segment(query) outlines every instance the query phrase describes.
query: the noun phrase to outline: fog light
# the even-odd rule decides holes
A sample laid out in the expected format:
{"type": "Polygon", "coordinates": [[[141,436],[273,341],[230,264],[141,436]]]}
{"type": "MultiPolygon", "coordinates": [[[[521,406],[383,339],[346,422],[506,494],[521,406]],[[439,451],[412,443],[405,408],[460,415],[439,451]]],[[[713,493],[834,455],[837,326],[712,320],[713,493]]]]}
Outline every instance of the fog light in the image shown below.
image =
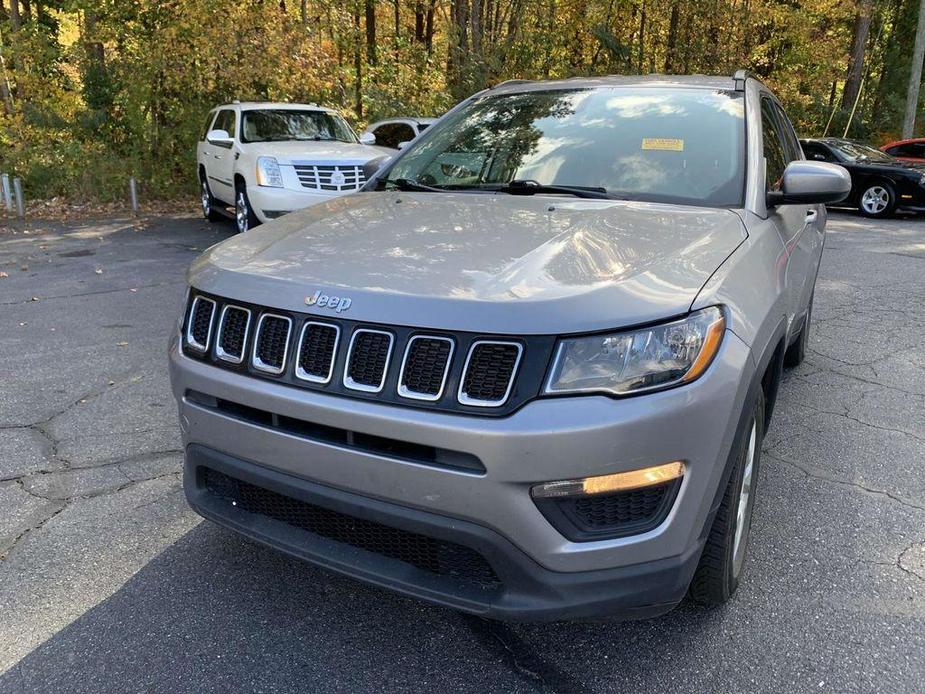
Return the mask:
{"type": "Polygon", "coordinates": [[[532,488],[531,493],[534,498],[551,498],[585,496],[631,490],[665,483],[683,477],[685,466],[680,460],[660,465],[631,471],[574,480],[567,480],[545,483],[532,488]]]}

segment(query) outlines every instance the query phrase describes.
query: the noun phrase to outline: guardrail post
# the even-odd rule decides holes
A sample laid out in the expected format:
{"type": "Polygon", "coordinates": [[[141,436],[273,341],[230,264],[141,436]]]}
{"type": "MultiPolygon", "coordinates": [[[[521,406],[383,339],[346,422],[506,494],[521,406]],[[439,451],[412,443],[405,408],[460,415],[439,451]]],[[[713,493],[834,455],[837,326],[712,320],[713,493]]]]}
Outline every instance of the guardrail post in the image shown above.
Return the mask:
{"type": "Polygon", "coordinates": [[[13,208],[12,194],[10,184],[10,179],[8,173],[3,173],[0,177],[2,181],[2,192],[5,205],[8,213],[12,214],[13,208]]]}
{"type": "Polygon", "coordinates": [[[13,180],[13,189],[15,200],[17,217],[21,219],[25,219],[25,213],[21,178],[15,177],[13,180]]]}
{"type": "Polygon", "coordinates": [[[131,207],[133,216],[138,216],[138,207],[137,186],[135,177],[130,177],[129,182],[129,187],[131,207]]]}

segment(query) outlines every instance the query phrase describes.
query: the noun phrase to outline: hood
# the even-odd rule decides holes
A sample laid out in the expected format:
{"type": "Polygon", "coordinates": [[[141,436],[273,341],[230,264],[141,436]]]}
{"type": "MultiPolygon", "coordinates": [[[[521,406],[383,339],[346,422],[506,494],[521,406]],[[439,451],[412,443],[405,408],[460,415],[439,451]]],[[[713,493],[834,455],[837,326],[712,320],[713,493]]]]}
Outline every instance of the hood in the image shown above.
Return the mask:
{"type": "Polygon", "coordinates": [[[269,142],[249,143],[242,146],[253,149],[253,156],[274,156],[281,165],[290,165],[298,163],[316,163],[320,161],[340,161],[361,164],[384,155],[393,156],[395,151],[386,148],[360,144],[335,141],[288,141],[284,142],[269,142]]]}
{"type": "Polygon", "coordinates": [[[334,309],[306,305],[306,298],[318,292],[338,297],[339,317],[370,322],[497,334],[544,334],[595,331],[657,320],[685,313],[708,278],[745,238],[744,226],[733,211],[649,203],[480,194],[371,192],[342,197],[291,214],[214,246],[196,260],[190,271],[190,283],[204,291],[285,310],[335,316],[334,309]]]}

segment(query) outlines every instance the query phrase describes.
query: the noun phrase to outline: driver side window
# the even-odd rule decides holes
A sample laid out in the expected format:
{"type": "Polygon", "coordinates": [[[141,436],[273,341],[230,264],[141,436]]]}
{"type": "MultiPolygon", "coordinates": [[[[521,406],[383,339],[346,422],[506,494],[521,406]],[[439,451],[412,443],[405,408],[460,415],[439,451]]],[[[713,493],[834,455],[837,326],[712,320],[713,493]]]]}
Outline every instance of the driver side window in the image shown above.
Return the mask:
{"type": "Polygon", "coordinates": [[[773,101],[766,97],[761,98],[761,111],[763,150],[765,165],[766,191],[781,191],[783,174],[787,161],[784,148],[775,118],[773,101]]]}

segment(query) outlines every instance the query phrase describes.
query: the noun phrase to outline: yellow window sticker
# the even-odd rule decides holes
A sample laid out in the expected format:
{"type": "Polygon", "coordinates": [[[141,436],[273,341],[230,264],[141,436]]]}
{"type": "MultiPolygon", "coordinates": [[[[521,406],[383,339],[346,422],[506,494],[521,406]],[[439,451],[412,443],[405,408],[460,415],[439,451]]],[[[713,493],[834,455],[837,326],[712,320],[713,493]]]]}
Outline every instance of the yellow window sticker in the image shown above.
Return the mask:
{"type": "Polygon", "coordinates": [[[673,138],[643,138],[642,143],[642,150],[649,150],[672,151],[682,152],[684,149],[684,140],[673,138]]]}

